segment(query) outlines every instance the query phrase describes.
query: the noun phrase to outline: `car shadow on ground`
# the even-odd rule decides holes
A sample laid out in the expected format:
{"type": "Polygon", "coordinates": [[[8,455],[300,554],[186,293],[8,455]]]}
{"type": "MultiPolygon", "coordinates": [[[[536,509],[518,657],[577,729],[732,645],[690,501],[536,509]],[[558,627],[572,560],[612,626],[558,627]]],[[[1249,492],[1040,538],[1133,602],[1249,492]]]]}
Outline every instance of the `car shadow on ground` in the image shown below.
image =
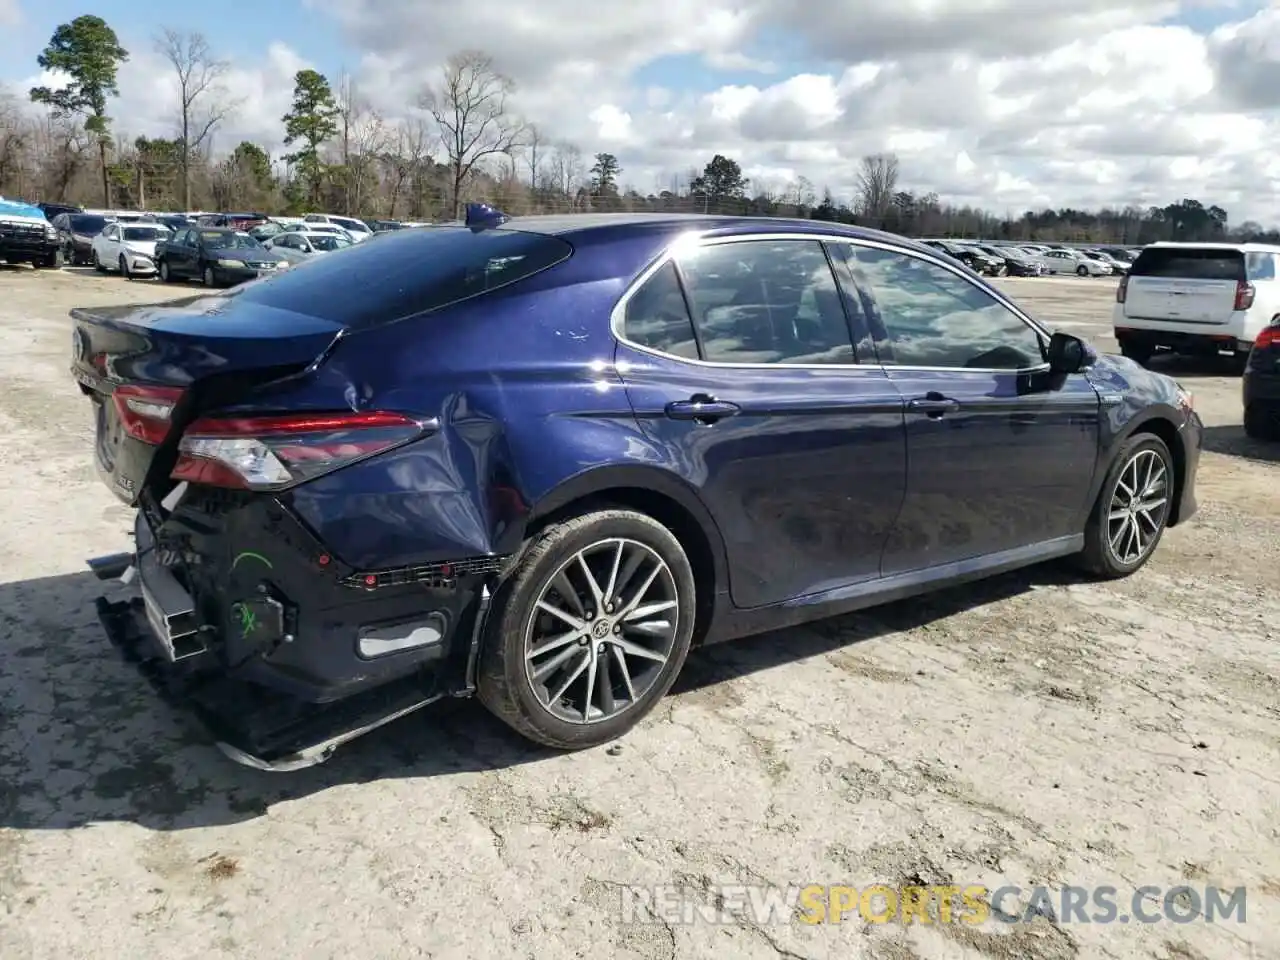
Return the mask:
{"type": "MultiPolygon", "coordinates": [[[[449,700],[381,728],[341,749],[327,764],[293,773],[271,773],[244,768],[227,759],[181,714],[158,700],[135,670],[117,657],[98,625],[92,601],[105,587],[87,572],[0,584],[0,828],[65,829],[97,822],[123,821],[158,830],[178,830],[240,822],[264,815],[272,805],[341,785],[502,769],[537,762],[555,754],[515,735],[473,700],[449,700]]],[[[690,656],[672,697],[911,628],[1048,583],[1074,582],[1078,579],[1066,565],[1050,564],[870,611],[697,650],[690,656]]]]}
{"type": "Polygon", "coordinates": [[[1203,450],[1265,463],[1280,463],[1280,441],[1259,440],[1248,437],[1240,425],[1207,426],[1204,431],[1203,450]]]}

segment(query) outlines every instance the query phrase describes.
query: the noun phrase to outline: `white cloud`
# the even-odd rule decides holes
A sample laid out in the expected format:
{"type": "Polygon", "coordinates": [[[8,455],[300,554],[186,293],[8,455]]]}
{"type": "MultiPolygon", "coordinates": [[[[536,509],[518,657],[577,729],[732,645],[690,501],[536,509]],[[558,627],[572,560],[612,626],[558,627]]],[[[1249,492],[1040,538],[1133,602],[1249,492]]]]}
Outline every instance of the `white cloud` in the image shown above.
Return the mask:
{"type": "MultiPolygon", "coordinates": [[[[1003,211],[1047,204],[1081,206],[1167,203],[1188,195],[1225,206],[1234,217],[1280,220],[1279,163],[1269,155],[1280,131],[1280,10],[1226,0],[1070,0],[897,0],[896,4],[851,0],[798,5],[777,0],[684,0],[620,6],[603,17],[589,0],[306,0],[311,15],[332,18],[353,50],[362,89],[390,119],[406,114],[451,52],[481,47],[519,84],[518,107],[549,138],[575,141],[587,154],[605,150],[619,155],[625,181],[647,191],[721,153],[738,160],[748,175],[776,186],[800,174],[842,198],[852,195],[860,156],[889,149],[900,155],[902,186],[1003,211]],[[1218,7],[1217,17],[1237,20],[1206,35],[1179,23],[1175,15],[1195,7],[1218,7]],[[692,87],[687,63],[700,61],[708,68],[692,87]]],[[[293,79],[311,51],[291,49],[283,38],[265,57],[237,62],[226,83],[242,102],[218,140],[227,147],[246,137],[278,150],[293,79]]],[[[154,56],[138,55],[122,72],[117,129],[154,136],[172,132],[172,83],[154,56]]]]}

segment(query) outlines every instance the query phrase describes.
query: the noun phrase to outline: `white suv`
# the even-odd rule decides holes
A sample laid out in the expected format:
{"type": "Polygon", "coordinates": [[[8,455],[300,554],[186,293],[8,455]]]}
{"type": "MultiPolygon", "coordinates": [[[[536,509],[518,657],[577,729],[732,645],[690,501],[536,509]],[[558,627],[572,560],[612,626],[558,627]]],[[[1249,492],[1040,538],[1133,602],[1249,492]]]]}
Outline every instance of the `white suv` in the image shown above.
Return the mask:
{"type": "Polygon", "coordinates": [[[362,221],[357,218],[324,214],[311,213],[303,217],[304,222],[311,224],[328,224],[339,227],[347,232],[355,243],[367,239],[373,235],[372,230],[362,221]]]}
{"type": "Polygon", "coordinates": [[[1183,243],[1159,242],[1144,248],[1120,283],[1113,312],[1114,335],[1124,356],[1144,364],[1158,348],[1189,354],[1230,354],[1243,362],[1259,332],[1280,314],[1279,246],[1248,243],[1183,243]]]}

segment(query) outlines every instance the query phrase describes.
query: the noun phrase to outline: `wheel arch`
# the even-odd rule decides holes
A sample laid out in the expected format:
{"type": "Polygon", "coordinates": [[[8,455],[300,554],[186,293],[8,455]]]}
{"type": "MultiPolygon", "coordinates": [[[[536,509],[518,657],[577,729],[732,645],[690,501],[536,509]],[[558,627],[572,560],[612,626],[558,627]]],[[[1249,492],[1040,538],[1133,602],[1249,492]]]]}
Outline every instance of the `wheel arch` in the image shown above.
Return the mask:
{"type": "Polygon", "coordinates": [[[512,550],[538,531],[554,523],[595,510],[622,507],[646,514],[664,525],[679,541],[689,560],[697,587],[694,644],[706,636],[716,607],[717,596],[727,588],[727,559],[723,539],[711,514],[694,489],[681,479],[665,471],[647,467],[615,466],[594,469],[565,480],[537,500],[520,529],[508,531],[504,539],[512,550]]]}
{"type": "Polygon", "coordinates": [[[1179,523],[1184,489],[1186,480],[1187,458],[1184,442],[1180,431],[1170,414],[1166,411],[1156,410],[1129,426],[1125,432],[1118,439],[1116,446],[1118,455],[1120,446],[1132,438],[1145,434],[1154,435],[1163,441],[1168,448],[1173,459],[1174,473],[1174,494],[1167,524],[1171,528],[1179,523]]]}

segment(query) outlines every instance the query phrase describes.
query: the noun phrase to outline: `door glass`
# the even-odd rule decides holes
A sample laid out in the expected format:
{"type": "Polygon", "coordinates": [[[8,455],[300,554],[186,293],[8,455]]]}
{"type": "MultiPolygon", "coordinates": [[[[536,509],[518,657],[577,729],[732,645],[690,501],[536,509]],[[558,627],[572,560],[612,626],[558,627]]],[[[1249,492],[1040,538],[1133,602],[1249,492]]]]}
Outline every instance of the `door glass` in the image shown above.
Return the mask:
{"type": "Polygon", "coordinates": [[[868,318],[881,344],[881,361],[886,364],[921,367],[1014,370],[1039,366],[1045,361],[1040,334],[983,289],[947,269],[904,253],[856,246],[849,262],[857,281],[874,304],[876,316],[868,318]]]}
{"type": "Polygon", "coordinates": [[[688,359],[698,359],[698,346],[674,265],[668,261],[633,294],[626,307],[624,323],[624,336],[629,341],[652,350],[688,359]]]}
{"type": "Polygon", "coordinates": [[[854,364],[854,353],[848,325],[833,272],[820,242],[808,240],[756,240],[708,245],[681,255],[678,261],[701,340],[704,360],[725,363],[854,364]]]}

